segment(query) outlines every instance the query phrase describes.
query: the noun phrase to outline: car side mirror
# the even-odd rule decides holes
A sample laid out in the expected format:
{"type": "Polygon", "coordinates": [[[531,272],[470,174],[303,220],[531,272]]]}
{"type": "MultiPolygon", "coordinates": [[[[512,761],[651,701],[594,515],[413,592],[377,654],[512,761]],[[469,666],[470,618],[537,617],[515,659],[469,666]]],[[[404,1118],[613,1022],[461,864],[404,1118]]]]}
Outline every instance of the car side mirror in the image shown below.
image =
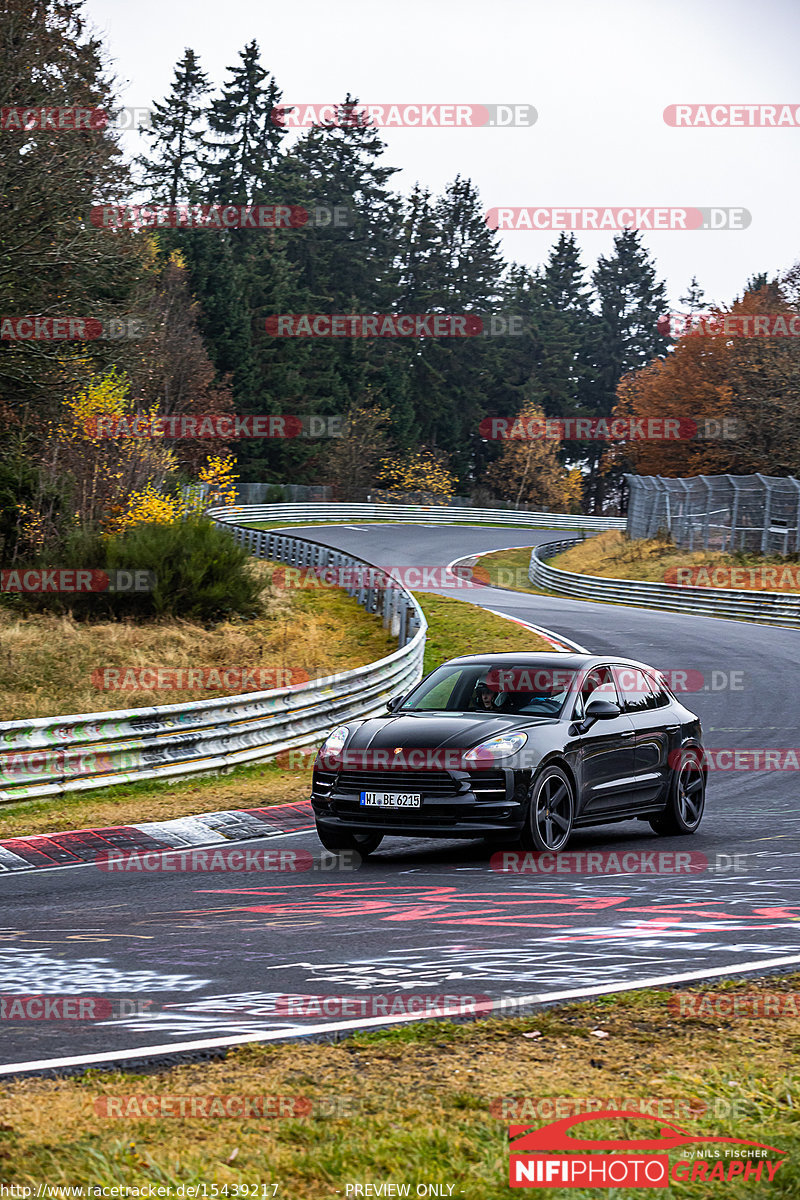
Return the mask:
{"type": "Polygon", "coordinates": [[[599,720],[613,719],[621,714],[621,708],[617,703],[606,699],[597,698],[589,701],[585,708],[584,725],[599,720]]]}
{"type": "Polygon", "coordinates": [[[404,695],[399,695],[392,698],[386,703],[386,707],[389,712],[393,712],[402,702],[404,698],[404,695]]]}

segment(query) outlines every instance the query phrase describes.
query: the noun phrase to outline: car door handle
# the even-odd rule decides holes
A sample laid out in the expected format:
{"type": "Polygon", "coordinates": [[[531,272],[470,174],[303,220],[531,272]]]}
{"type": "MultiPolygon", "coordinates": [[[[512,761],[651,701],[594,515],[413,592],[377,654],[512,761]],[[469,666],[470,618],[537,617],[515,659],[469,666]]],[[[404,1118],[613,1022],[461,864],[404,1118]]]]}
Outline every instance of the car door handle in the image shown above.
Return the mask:
{"type": "Polygon", "coordinates": [[[629,731],[624,731],[620,734],[622,739],[630,739],[635,737],[635,731],[631,730],[629,731]]]}
{"type": "Polygon", "coordinates": [[[679,731],[680,725],[677,724],[673,725],[669,725],[665,727],[667,732],[671,733],[675,733],[679,731]]]}

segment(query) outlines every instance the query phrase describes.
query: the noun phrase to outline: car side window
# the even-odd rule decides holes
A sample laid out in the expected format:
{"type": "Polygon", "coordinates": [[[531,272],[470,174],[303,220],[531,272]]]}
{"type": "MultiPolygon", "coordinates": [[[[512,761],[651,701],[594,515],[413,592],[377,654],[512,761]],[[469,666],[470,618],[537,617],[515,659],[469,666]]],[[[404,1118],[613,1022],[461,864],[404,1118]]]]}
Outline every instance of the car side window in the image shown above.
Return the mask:
{"type": "Polygon", "coordinates": [[[612,671],[609,666],[599,666],[591,669],[587,674],[581,686],[580,693],[573,712],[573,719],[582,720],[586,706],[591,699],[603,699],[618,703],[619,701],[612,671]]]}
{"type": "Polygon", "coordinates": [[[615,668],[617,680],[622,698],[624,712],[630,713],[639,713],[655,707],[654,698],[648,678],[642,670],[624,665],[620,665],[615,668]]]}
{"type": "Polygon", "coordinates": [[[653,697],[652,708],[661,708],[669,705],[672,699],[663,681],[657,677],[648,673],[647,677],[653,697]]]}

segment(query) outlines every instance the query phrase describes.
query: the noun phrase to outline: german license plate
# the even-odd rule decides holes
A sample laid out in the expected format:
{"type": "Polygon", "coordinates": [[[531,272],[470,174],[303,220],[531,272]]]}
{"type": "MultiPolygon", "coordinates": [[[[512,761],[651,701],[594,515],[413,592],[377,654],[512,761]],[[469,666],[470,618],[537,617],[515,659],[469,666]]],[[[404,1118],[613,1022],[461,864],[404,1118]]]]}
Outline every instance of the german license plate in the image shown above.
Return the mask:
{"type": "Polygon", "coordinates": [[[421,804],[421,794],[407,793],[397,793],[362,791],[360,795],[360,802],[361,806],[376,807],[401,808],[419,808],[421,804]]]}

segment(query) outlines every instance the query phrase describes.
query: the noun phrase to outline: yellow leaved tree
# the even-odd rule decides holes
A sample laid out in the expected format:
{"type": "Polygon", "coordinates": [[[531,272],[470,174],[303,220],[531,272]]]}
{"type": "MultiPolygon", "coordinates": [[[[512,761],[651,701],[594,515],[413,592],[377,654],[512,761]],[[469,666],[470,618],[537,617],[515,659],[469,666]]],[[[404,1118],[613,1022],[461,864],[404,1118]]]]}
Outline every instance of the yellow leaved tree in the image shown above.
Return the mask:
{"type": "Polygon", "coordinates": [[[235,503],[236,497],[236,488],[235,484],[239,476],[235,474],[236,460],[232,453],[225,456],[210,456],[205,465],[199,472],[199,481],[208,487],[204,502],[209,505],[231,505],[235,503]]]}
{"type": "Polygon", "coordinates": [[[456,479],[445,465],[444,456],[439,452],[424,447],[397,460],[385,458],[380,461],[380,471],[375,482],[385,490],[382,499],[388,502],[415,502],[445,504],[454,496],[456,479]]]}
{"type": "MultiPolygon", "coordinates": [[[[95,376],[73,396],[64,400],[60,417],[49,427],[44,456],[44,463],[54,475],[63,478],[67,483],[74,524],[97,527],[106,532],[116,532],[131,510],[131,500],[136,497],[135,506],[157,505],[153,511],[161,511],[155,501],[174,480],[177,470],[176,458],[161,436],[121,437],[107,436],[97,418],[133,416],[137,411],[125,374],[112,369],[103,374],[95,376]]],[[[154,407],[140,415],[156,417],[157,413],[154,407]]]]}

